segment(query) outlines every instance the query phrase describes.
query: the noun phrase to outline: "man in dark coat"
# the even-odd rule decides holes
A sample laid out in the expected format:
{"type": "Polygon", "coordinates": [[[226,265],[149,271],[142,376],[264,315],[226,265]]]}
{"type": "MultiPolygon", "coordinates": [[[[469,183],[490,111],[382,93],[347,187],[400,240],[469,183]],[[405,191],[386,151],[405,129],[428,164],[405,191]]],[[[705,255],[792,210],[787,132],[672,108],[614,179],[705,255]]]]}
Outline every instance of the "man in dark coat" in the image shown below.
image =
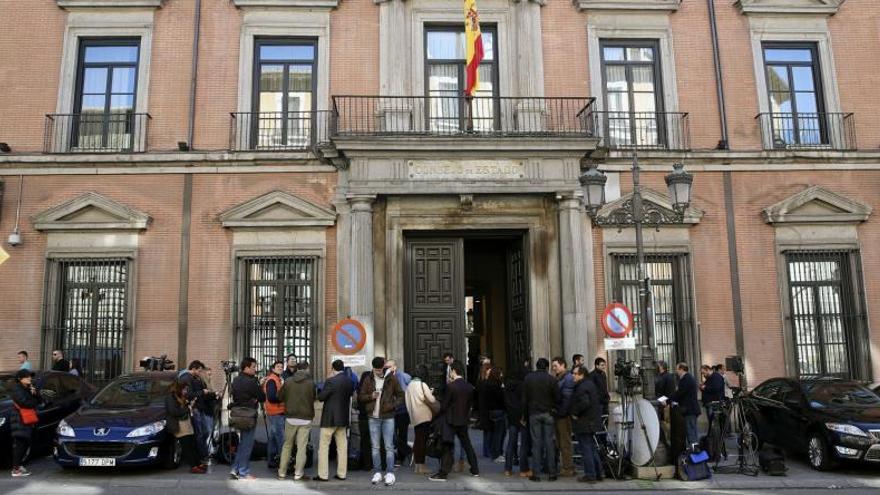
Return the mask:
{"type": "Polygon", "coordinates": [[[52,351],[52,371],[58,371],[66,373],[70,371],[70,364],[68,360],[64,359],[63,350],[57,349],[52,351]]]}
{"type": "Polygon", "coordinates": [[[707,365],[702,365],[701,372],[704,378],[704,382],[699,386],[702,393],[702,402],[708,417],[709,427],[710,429],[715,416],[712,408],[712,403],[723,401],[724,397],[725,384],[723,376],[713,368],[707,365]]]}
{"type": "MultiPolygon", "coordinates": [[[[265,401],[265,395],[261,388],[259,380],[256,376],[257,362],[253,357],[247,357],[242,360],[239,374],[233,381],[230,388],[232,400],[230,408],[237,407],[253,409],[254,418],[259,404],[265,401]]],[[[234,461],[229,475],[234,479],[242,479],[251,480],[256,478],[250,472],[250,459],[255,439],[255,427],[247,430],[239,430],[240,438],[234,461]]]]}
{"type": "Polygon", "coordinates": [[[587,378],[588,372],[584,366],[578,366],[573,369],[572,374],[574,378],[575,386],[572,396],[571,407],[572,429],[580,445],[585,475],[578,480],[585,482],[594,482],[604,477],[604,472],[597,448],[595,434],[603,430],[599,392],[592,381],[587,378]]]}
{"type": "Polygon", "coordinates": [[[546,358],[540,358],[536,363],[536,371],[532,372],[525,378],[523,386],[523,402],[528,422],[532,445],[533,475],[528,479],[539,482],[538,469],[546,458],[547,473],[551,482],[557,479],[554,417],[562,395],[556,379],[548,373],[549,363],[546,358]]]}
{"type": "Polygon", "coordinates": [[[598,356],[594,361],[594,369],[589,377],[595,385],[600,395],[600,400],[602,415],[609,415],[609,410],[610,396],[608,384],[607,371],[607,363],[605,359],[598,356]]]}
{"type": "MultiPolygon", "coordinates": [[[[676,388],[675,379],[672,373],[669,372],[667,363],[661,360],[657,362],[658,373],[655,382],[655,391],[656,397],[669,397],[675,392],[676,388]]],[[[657,408],[658,418],[662,421],[664,417],[665,404],[659,404],[657,408]]]]}
{"type": "Polygon", "coordinates": [[[531,443],[528,428],[523,424],[524,410],[522,399],[522,387],[523,377],[525,373],[524,369],[515,369],[507,375],[504,384],[504,406],[507,414],[508,426],[508,440],[505,453],[505,474],[511,477],[514,461],[517,457],[519,458],[520,476],[528,478],[532,476],[528,457],[531,449],[531,443]]]}
{"type": "Polygon", "coordinates": [[[676,373],[679,378],[678,387],[676,391],[668,397],[676,405],[684,418],[686,433],[686,438],[688,446],[698,443],[699,440],[697,426],[697,419],[700,414],[700,407],[697,397],[697,385],[695,379],[689,372],[689,368],[686,363],[682,362],[677,364],[676,373]]]}
{"type": "Polygon", "coordinates": [[[438,421],[443,440],[440,471],[428,478],[433,481],[445,481],[452,469],[453,461],[454,439],[458,438],[466,454],[472,476],[479,477],[477,458],[468,434],[469,421],[473,404],[474,387],[464,380],[464,365],[459,361],[454,361],[450,367],[450,379],[443,397],[438,421]]]}
{"type": "MultiPolygon", "coordinates": [[[[10,416],[10,430],[13,443],[12,477],[22,477],[29,476],[30,472],[22,466],[25,455],[31,443],[35,425],[26,425],[22,419],[22,415],[16,408],[10,416]]],[[[15,383],[10,393],[14,405],[22,409],[36,409],[42,401],[32,383],[33,372],[23,369],[17,372],[15,376],[15,383]]]]}
{"type": "Polygon", "coordinates": [[[353,393],[353,388],[351,380],[344,372],[344,362],[336,359],[332,364],[333,376],[325,381],[323,390],[318,395],[316,399],[324,403],[321,417],[319,451],[318,476],[315,481],[327,481],[329,477],[329,450],[331,439],[335,439],[337,454],[337,470],[336,479],[345,480],[347,473],[347,442],[346,431],[350,421],[351,398],[353,393]]]}

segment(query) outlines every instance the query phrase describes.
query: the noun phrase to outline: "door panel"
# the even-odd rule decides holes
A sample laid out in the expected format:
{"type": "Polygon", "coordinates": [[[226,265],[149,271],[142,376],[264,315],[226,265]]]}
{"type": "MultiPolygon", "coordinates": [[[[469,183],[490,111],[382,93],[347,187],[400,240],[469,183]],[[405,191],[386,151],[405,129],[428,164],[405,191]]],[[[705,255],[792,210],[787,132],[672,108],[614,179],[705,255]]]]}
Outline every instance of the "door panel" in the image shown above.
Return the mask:
{"type": "Polygon", "coordinates": [[[530,325],[528,306],[528,278],[525,247],[525,236],[521,239],[512,242],[507,251],[508,303],[508,331],[507,335],[508,367],[519,366],[531,356],[530,325]]]}
{"type": "Polygon", "coordinates": [[[443,238],[439,239],[405,239],[406,254],[405,277],[407,287],[405,347],[408,356],[413,358],[407,362],[410,368],[417,364],[426,364],[432,374],[428,382],[433,386],[441,385],[444,378],[439,366],[444,352],[451,352],[460,360],[464,361],[464,270],[462,238],[443,238]]]}

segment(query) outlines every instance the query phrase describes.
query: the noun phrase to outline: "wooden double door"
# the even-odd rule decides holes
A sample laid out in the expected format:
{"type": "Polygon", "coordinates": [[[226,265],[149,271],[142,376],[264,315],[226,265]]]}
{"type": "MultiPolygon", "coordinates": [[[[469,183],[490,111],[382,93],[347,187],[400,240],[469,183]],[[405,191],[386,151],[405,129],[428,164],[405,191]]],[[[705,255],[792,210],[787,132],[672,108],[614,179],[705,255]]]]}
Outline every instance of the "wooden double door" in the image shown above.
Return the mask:
{"type": "MultiPolygon", "coordinates": [[[[465,258],[465,235],[437,237],[405,237],[405,244],[405,350],[409,369],[423,363],[428,366],[430,384],[435,387],[444,380],[442,357],[445,352],[451,352],[466,365],[465,258]]],[[[498,283],[506,286],[506,317],[504,336],[509,366],[523,363],[531,354],[526,237],[524,233],[496,234],[510,240],[499,256],[504,256],[506,269],[503,278],[499,277],[498,283]]]]}

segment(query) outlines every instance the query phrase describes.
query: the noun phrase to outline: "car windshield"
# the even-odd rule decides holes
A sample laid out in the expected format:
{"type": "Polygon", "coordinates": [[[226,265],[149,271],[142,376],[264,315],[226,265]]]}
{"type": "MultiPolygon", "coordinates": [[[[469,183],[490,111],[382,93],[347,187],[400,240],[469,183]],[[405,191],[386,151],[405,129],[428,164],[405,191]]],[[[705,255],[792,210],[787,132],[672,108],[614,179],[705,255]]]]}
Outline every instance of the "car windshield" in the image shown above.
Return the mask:
{"type": "Polygon", "coordinates": [[[162,404],[173,380],[147,377],[138,377],[136,378],[125,378],[109,384],[96,395],[91,402],[92,406],[112,408],[128,408],[162,404]]]}
{"type": "Polygon", "coordinates": [[[855,383],[814,383],[816,384],[806,385],[805,389],[808,399],[812,402],[816,402],[824,406],[880,406],[880,398],[873,392],[865,387],[855,383]]]}

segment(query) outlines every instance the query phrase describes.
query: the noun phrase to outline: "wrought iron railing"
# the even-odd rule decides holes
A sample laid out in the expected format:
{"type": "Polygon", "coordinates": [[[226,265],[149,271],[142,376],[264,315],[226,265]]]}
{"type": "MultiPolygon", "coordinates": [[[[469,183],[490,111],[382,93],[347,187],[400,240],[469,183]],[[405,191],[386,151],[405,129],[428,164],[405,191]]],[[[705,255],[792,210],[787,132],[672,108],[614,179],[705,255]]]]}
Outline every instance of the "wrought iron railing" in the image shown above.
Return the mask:
{"type": "Polygon", "coordinates": [[[587,114],[594,98],[586,97],[479,97],[467,98],[459,96],[333,96],[334,134],[341,136],[410,135],[442,136],[461,135],[480,137],[527,136],[558,136],[589,137],[593,135],[592,124],[587,114]]]}
{"type": "Polygon", "coordinates": [[[309,150],[315,147],[329,142],[331,123],[331,111],[321,111],[285,112],[231,112],[230,149],[234,151],[254,150],[259,151],[286,151],[309,150]]]}
{"type": "Polygon", "coordinates": [[[603,145],[610,149],[669,150],[690,150],[690,137],[688,113],[676,112],[632,112],[610,111],[594,111],[589,114],[597,133],[603,140],[603,145]]]}
{"type": "Polygon", "coordinates": [[[852,113],[781,113],[770,112],[758,114],[756,118],[760,125],[764,149],[773,150],[856,150],[857,146],[854,117],[852,113]]]}
{"type": "Polygon", "coordinates": [[[44,137],[44,153],[142,152],[146,150],[148,123],[151,117],[148,113],[118,112],[100,113],[46,114],[44,137]]]}

